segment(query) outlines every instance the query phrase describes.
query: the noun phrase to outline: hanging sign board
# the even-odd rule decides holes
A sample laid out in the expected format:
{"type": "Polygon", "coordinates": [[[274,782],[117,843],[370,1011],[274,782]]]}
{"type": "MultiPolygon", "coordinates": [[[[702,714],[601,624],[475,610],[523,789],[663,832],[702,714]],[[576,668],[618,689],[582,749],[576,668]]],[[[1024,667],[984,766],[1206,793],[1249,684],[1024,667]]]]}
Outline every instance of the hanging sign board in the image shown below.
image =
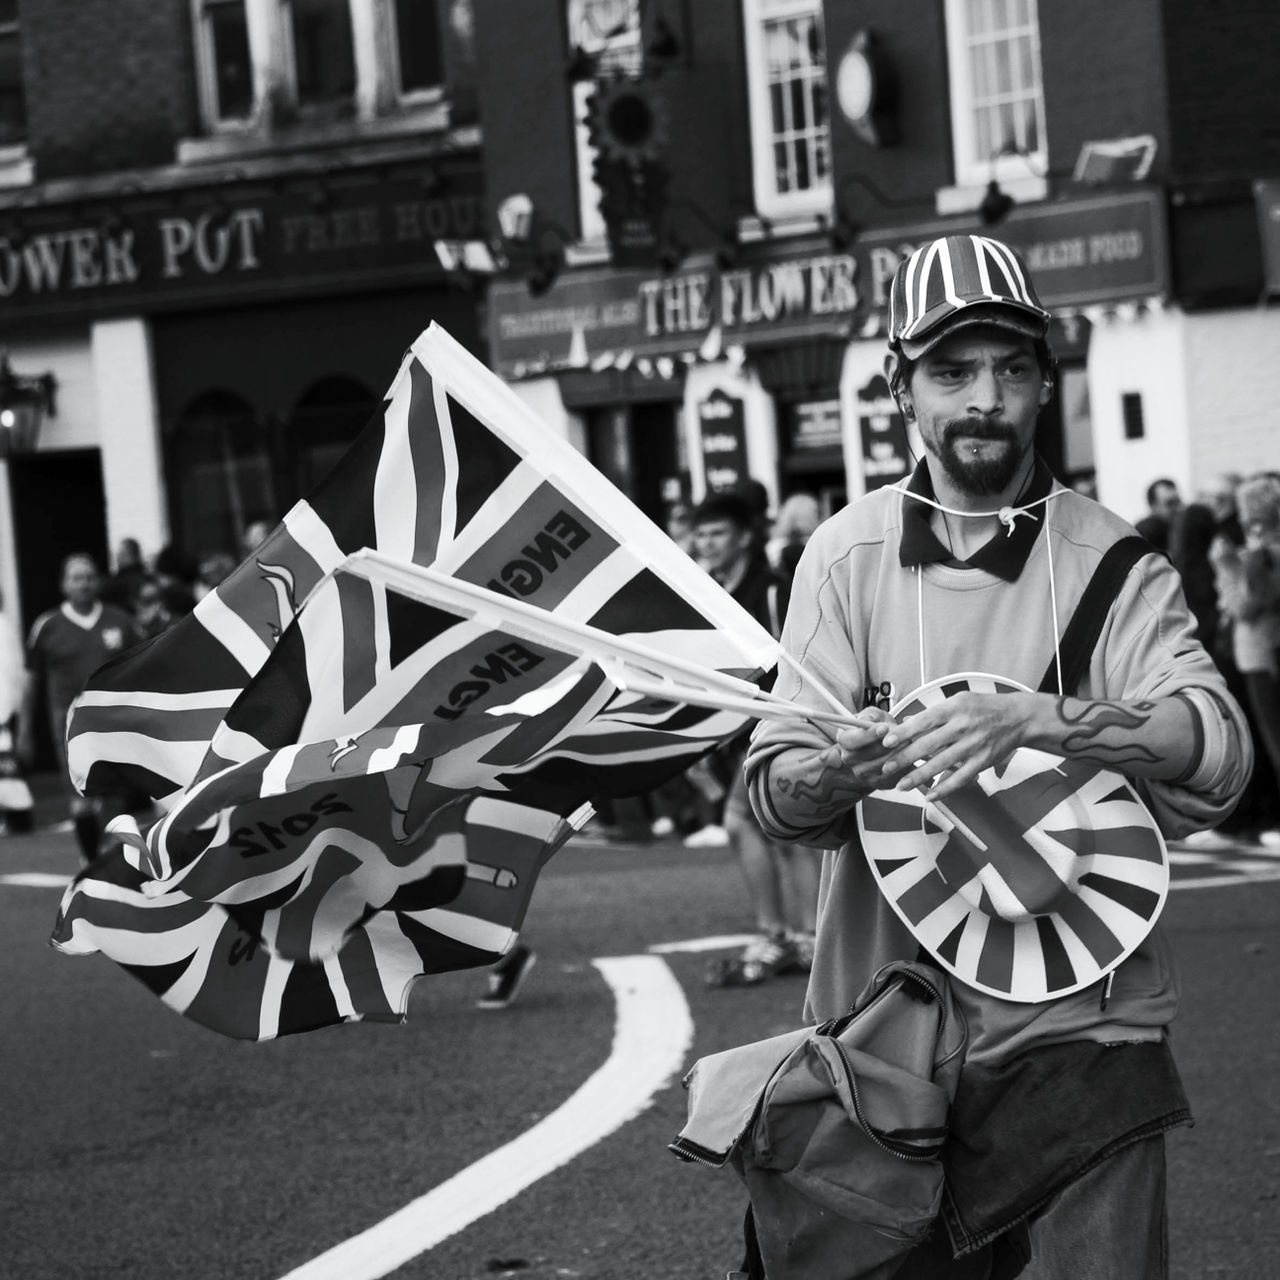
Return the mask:
{"type": "Polygon", "coordinates": [[[884,377],[876,374],[857,394],[857,404],[866,492],[904,479],[912,468],[905,424],[884,377]]]}
{"type": "Polygon", "coordinates": [[[748,478],[745,433],[744,401],[716,389],[697,406],[707,491],[733,490],[748,478]]]}

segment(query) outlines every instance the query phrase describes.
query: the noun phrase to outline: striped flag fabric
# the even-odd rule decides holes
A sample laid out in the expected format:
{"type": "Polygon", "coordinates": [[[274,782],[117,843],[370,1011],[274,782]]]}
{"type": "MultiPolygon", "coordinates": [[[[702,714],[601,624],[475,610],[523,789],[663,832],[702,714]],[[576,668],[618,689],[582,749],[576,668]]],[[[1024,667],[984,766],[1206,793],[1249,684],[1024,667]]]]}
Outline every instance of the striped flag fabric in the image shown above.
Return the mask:
{"type": "MultiPolygon", "coordinates": [[[[673,631],[698,648],[707,666],[746,675],[771,668],[778,652],[772,638],[568,443],[548,431],[523,401],[434,323],[413,345],[376,416],[325,482],[292,509],[265,542],[173,629],[101,667],[74,708],[67,727],[71,776],[87,795],[137,790],[164,802],[196,778],[215,730],[290,624],[306,596],[349,555],[365,547],[485,586],[547,610],[568,609],[606,632],[644,634],[656,642],[673,631]]],[[[379,669],[376,663],[364,665],[359,678],[371,681],[379,669]]]]}
{"type": "Polygon", "coordinates": [[[69,954],[99,950],[132,971],[174,1007],[220,1032],[256,1038],[366,1017],[400,1016],[412,975],[492,963],[515,942],[539,867],[591,815],[590,799],[646,791],[749,724],[750,711],[691,705],[622,688],[595,662],[411,594],[356,567],[361,554],[434,572],[664,653],[692,655],[709,672],[755,680],[776,661],[777,643],[572,448],[544,430],[515,395],[434,325],[411,349],[380,413],[340,466],[188,620],[98,671],[68,720],[72,773],[89,793],[128,784],[148,790],[166,812],[145,834],[123,821],[124,852],[79,878],[64,897],[53,942],[69,954]]]}
{"type": "MultiPolygon", "coordinates": [[[[463,797],[405,849],[403,862],[383,866],[392,879],[376,889],[381,906],[344,932],[337,948],[313,959],[309,954],[316,916],[306,912],[307,902],[277,905],[268,897],[243,903],[203,901],[152,881],[118,854],[95,861],[66,893],[52,936],[53,947],[68,956],[102,952],[135,977],[174,1011],[225,1037],[258,1041],[358,1021],[403,1022],[412,983],[422,975],[492,964],[515,943],[539,869],[573,832],[583,814],[565,821],[545,811],[494,800],[463,797]]],[[[332,887],[345,868],[332,865],[337,849],[315,870],[318,883],[332,887]]],[[[241,838],[269,846],[272,832],[256,827],[241,838]]]]}

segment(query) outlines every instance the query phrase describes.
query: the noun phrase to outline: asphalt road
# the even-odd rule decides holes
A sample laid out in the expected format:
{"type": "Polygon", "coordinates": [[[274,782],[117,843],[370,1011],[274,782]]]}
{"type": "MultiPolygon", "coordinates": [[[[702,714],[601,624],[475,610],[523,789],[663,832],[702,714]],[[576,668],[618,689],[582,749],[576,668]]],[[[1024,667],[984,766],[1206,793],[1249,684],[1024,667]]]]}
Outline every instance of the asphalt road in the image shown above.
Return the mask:
{"type": "MultiPolygon", "coordinates": [[[[48,834],[0,840],[0,1275],[8,1280],[217,1280],[282,1280],[431,1191],[552,1114],[610,1056],[616,1000],[595,959],[646,955],[652,944],[738,933],[749,924],[736,870],[724,851],[569,847],[552,863],[536,893],[526,932],[540,959],[514,1007],[500,1014],[475,1010],[484,974],[448,975],[418,983],[405,1027],[352,1026],[255,1046],[226,1041],[172,1014],[106,959],[61,957],[45,945],[61,889],[24,878],[70,874],[76,865],[70,835],[48,834]]],[[[1179,1280],[1280,1277],[1280,1045],[1273,1013],[1280,969],[1280,862],[1246,850],[1178,859],[1177,883],[1164,916],[1184,965],[1184,1007],[1175,1029],[1178,1058],[1198,1122],[1170,1139],[1172,1274],[1179,1280]]],[[[732,1174],[678,1163],[665,1149],[685,1116],[678,1070],[640,1114],[510,1200],[393,1271],[399,1277],[469,1280],[499,1275],[627,1280],[718,1280],[738,1259],[743,1194],[732,1174]]],[[[792,977],[747,990],[711,990],[701,980],[709,953],[678,951],[661,958],[682,990],[694,1031],[686,1059],[797,1026],[803,983],[792,977]]]]}

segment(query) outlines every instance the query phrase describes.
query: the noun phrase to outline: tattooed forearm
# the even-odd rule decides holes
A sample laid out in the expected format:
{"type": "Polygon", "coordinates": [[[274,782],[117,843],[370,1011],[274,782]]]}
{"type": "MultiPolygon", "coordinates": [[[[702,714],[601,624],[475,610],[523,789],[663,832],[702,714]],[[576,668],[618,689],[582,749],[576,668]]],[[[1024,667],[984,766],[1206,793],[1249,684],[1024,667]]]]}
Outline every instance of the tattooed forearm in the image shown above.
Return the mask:
{"type": "Polygon", "coordinates": [[[1135,740],[1149,724],[1157,708],[1153,701],[1121,703],[1058,698],[1056,704],[1056,713],[1064,731],[1060,742],[1064,752],[1071,757],[1115,768],[1131,765],[1157,763],[1160,757],[1148,747],[1135,740]]]}
{"type": "Polygon", "coordinates": [[[778,777],[774,784],[776,790],[793,801],[813,807],[815,814],[827,815],[844,807],[850,807],[864,798],[869,788],[850,774],[832,771],[813,779],[778,777]]]}

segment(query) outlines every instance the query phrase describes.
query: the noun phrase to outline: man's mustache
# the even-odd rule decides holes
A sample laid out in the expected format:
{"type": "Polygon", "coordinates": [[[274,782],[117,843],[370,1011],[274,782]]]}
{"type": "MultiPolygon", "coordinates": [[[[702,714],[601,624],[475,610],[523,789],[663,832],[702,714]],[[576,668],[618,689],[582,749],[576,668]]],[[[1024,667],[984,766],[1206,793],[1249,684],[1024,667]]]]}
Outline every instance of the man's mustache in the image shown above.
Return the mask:
{"type": "Polygon", "coordinates": [[[948,421],[944,426],[943,431],[944,440],[951,444],[958,437],[962,436],[975,439],[997,440],[1016,444],[1016,433],[1011,424],[998,421],[981,421],[969,419],[948,421]]]}

